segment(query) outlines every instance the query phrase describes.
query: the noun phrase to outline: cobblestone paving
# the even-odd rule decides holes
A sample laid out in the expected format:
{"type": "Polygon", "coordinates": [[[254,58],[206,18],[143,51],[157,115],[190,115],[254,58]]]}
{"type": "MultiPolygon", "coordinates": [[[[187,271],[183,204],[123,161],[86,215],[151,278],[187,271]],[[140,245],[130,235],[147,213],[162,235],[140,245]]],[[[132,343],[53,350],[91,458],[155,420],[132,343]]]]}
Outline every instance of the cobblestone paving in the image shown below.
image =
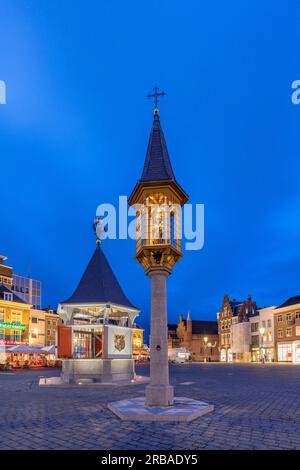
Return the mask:
{"type": "MultiPolygon", "coordinates": [[[[107,409],[106,403],[130,397],[143,395],[144,385],[120,387],[100,386],[85,386],[74,388],[38,388],[38,376],[48,376],[59,375],[59,370],[20,371],[8,374],[0,373],[1,418],[0,423],[0,449],[103,449],[107,450],[124,449],[162,449],[300,449],[300,366],[271,364],[271,365],[250,364],[244,365],[210,364],[171,365],[171,381],[175,387],[177,396],[183,396],[206,401],[215,405],[215,411],[190,423],[144,423],[122,422],[107,409]]],[[[137,373],[146,375],[149,371],[147,366],[137,366],[137,373]]]]}

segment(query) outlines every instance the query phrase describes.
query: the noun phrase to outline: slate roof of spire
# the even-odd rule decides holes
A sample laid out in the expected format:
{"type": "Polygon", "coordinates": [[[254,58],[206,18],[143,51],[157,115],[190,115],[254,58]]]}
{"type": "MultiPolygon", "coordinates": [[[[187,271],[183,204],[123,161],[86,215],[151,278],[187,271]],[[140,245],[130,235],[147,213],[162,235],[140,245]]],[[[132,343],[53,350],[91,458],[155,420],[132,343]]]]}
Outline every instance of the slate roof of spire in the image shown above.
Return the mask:
{"type": "Polygon", "coordinates": [[[112,303],[124,306],[131,308],[135,308],[128,299],[124,293],[105,256],[99,244],[96,248],[92,257],[77,287],[71,297],[60,304],[112,303]]]}
{"type": "Polygon", "coordinates": [[[175,180],[175,178],[171,164],[163,131],[161,127],[158,115],[154,115],[154,118],[149,140],[142,176],[140,181],[158,181],[175,180]]]}
{"type": "Polygon", "coordinates": [[[133,204],[135,197],[138,193],[139,189],[144,185],[151,185],[158,182],[161,184],[169,184],[176,188],[181,196],[183,205],[189,198],[187,194],[176,180],[172,167],[163,131],[160,122],[158,114],[155,113],[149,139],[142,175],[140,179],[135,186],[129,198],[129,205],[133,204]]]}

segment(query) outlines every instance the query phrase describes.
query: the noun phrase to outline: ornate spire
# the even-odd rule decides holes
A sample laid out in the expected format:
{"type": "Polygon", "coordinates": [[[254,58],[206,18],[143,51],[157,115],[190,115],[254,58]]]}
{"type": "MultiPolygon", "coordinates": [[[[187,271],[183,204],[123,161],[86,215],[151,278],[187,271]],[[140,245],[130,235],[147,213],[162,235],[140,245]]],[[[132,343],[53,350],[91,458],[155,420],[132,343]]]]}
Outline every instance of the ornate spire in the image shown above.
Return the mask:
{"type": "Polygon", "coordinates": [[[160,122],[158,111],[156,108],[154,111],[154,117],[152,126],[142,175],[140,181],[144,182],[149,181],[162,181],[175,180],[175,178],[171,164],[163,131],[160,122]]]}
{"type": "Polygon", "coordinates": [[[147,95],[148,98],[154,97],[154,116],[143,169],[142,175],[131,194],[129,198],[129,205],[134,204],[139,198],[144,188],[159,184],[163,188],[169,187],[178,198],[181,205],[185,204],[189,198],[183,189],[176,180],[172,167],[164,135],[159,118],[159,111],[157,107],[158,103],[158,97],[166,95],[156,87],[154,89],[154,93],[147,95]]]}

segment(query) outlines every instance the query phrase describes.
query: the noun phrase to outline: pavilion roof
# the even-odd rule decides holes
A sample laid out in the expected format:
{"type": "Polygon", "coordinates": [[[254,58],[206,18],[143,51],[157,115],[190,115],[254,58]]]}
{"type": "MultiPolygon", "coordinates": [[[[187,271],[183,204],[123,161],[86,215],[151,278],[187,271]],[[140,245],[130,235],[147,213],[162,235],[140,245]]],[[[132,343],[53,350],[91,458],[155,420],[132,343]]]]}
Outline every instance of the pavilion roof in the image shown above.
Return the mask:
{"type": "Polygon", "coordinates": [[[59,303],[62,304],[82,304],[97,303],[116,304],[127,307],[136,309],[124,293],[99,244],[98,244],[78,285],[72,295],[67,299],[59,303]]]}

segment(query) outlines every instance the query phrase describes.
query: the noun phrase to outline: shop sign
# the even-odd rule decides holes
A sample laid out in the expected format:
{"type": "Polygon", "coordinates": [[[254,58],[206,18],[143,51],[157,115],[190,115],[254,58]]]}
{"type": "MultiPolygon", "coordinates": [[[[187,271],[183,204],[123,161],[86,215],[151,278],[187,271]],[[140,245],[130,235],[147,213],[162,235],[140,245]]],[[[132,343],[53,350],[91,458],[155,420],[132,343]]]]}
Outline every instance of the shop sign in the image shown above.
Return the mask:
{"type": "Polygon", "coordinates": [[[8,329],[19,329],[24,330],[26,329],[26,325],[17,323],[14,323],[0,322],[0,330],[1,328],[8,329]]]}

